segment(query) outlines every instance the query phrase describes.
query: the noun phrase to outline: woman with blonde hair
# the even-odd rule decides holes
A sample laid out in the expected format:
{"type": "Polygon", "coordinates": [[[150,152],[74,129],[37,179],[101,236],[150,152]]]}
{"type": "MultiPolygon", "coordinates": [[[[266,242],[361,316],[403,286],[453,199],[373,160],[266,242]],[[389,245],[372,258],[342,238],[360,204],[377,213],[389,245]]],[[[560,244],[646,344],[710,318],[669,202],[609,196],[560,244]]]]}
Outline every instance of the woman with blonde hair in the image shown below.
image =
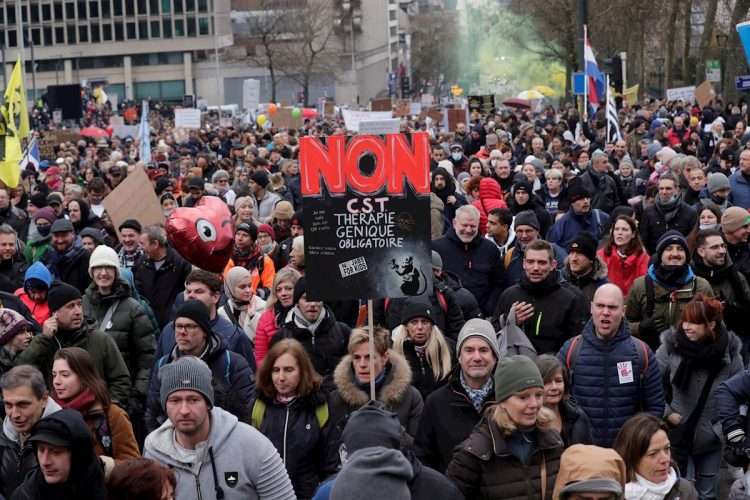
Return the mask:
{"type": "Polygon", "coordinates": [[[257,204],[252,196],[239,196],[234,203],[235,215],[234,220],[235,226],[242,223],[257,225],[262,223],[256,218],[257,212],[257,204]]]}
{"type": "Polygon", "coordinates": [[[409,364],[413,373],[412,384],[420,393],[423,399],[441,386],[448,382],[453,366],[452,354],[455,350],[455,344],[446,338],[435,324],[432,316],[431,305],[412,299],[406,303],[402,313],[402,323],[392,331],[393,350],[403,355],[409,364]]]}
{"type": "Polygon", "coordinates": [[[468,438],[456,451],[445,475],[454,481],[466,498],[488,500],[515,498],[532,498],[551,499],[564,445],[559,433],[553,429],[554,414],[543,405],[544,383],[539,370],[532,360],[523,356],[511,356],[500,361],[495,374],[495,396],[496,404],[487,409],[485,415],[468,438]]]}
{"type": "Polygon", "coordinates": [[[255,345],[255,356],[257,365],[260,366],[269,348],[270,341],[284,322],[288,313],[294,305],[294,288],[301,275],[298,272],[289,268],[285,268],[277,272],[274,278],[270,296],[266,303],[266,308],[260,317],[256,328],[255,345]]]}

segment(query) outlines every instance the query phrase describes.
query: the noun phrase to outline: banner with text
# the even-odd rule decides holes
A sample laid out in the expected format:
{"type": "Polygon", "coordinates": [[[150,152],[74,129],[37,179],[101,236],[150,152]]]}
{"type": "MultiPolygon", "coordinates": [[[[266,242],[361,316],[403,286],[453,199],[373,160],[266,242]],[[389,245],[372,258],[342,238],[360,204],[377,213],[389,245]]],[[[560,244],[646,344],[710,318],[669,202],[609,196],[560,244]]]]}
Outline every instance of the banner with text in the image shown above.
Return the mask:
{"type": "Polygon", "coordinates": [[[432,288],[430,233],[429,137],[425,132],[408,135],[401,134],[345,136],[329,136],[322,141],[311,136],[300,139],[300,163],[305,235],[305,256],[308,292],[311,298],[321,300],[343,300],[426,295],[432,288]]]}

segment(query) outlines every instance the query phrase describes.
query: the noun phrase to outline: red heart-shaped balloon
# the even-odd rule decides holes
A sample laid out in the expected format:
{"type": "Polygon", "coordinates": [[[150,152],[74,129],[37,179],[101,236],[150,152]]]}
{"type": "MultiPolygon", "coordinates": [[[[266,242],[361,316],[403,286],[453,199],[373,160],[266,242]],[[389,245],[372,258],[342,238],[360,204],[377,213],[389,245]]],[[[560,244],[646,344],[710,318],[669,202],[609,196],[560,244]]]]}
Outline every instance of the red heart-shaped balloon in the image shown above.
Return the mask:
{"type": "Polygon", "coordinates": [[[234,234],[234,224],[228,206],[219,198],[212,196],[203,196],[194,207],[184,207],[176,208],[166,220],[166,231],[169,242],[182,257],[192,264],[206,270],[217,273],[221,273],[232,255],[234,234]]]}

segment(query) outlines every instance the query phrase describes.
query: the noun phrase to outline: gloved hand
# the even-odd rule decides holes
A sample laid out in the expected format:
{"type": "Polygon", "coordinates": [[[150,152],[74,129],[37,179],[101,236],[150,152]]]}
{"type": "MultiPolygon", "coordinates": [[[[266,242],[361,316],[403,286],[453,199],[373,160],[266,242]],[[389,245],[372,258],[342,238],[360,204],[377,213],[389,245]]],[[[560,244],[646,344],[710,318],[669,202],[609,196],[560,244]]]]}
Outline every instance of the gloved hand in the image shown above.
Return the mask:
{"type": "Polygon", "coordinates": [[[639,324],[639,333],[641,338],[651,336],[659,336],[660,330],[656,318],[652,316],[648,318],[643,319],[639,324]]]}
{"type": "Polygon", "coordinates": [[[731,451],[737,455],[741,456],[750,457],[750,437],[748,437],[742,428],[736,427],[727,431],[726,437],[727,444],[731,451]]]}

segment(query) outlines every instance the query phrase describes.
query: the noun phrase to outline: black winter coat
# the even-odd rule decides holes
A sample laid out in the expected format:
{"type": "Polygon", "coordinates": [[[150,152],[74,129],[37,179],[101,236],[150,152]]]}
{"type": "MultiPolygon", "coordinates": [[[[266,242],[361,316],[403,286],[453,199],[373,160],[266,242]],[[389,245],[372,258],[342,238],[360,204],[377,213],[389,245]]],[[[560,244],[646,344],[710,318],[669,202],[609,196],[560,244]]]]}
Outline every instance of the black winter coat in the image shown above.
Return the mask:
{"type": "Polygon", "coordinates": [[[47,250],[41,259],[42,263],[47,267],[54,278],[64,282],[76,288],[83,294],[91,281],[88,269],[89,265],[90,252],[81,246],[76,246],[80,243],[75,243],[73,247],[61,255],[51,245],[47,250]]]}
{"type": "MultiPolygon", "coordinates": [[[[464,441],[471,433],[475,425],[481,420],[481,413],[475,409],[460,382],[460,368],[457,368],[448,384],[441,387],[434,391],[426,400],[423,413],[430,417],[421,419],[415,442],[417,454],[424,463],[440,472],[444,472],[452,458],[455,447],[464,441]]],[[[494,391],[490,391],[484,402],[482,410],[494,399],[494,391]]]]}
{"type": "Polygon", "coordinates": [[[473,294],[484,313],[488,315],[494,310],[499,296],[504,284],[504,269],[499,251],[496,245],[479,234],[469,243],[463,243],[458,237],[453,227],[443,237],[432,242],[432,249],[438,252],[442,258],[444,270],[450,271],[460,277],[464,287],[473,294]]]}
{"type": "Polygon", "coordinates": [[[168,248],[165,260],[161,267],[157,270],[152,260],[148,258],[143,259],[134,270],[134,276],[137,289],[142,296],[147,299],[153,309],[160,329],[166,324],[170,319],[171,307],[179,293],[183,291],[185,287],[184,283],[192,269],[192,265],[186,261],[172,248],[168,248]]]}
{"type": "Polygon", "coordinates": [[[10,293],[14,293],[19,288],[23,287],[25,271],[28,267],[22,255],[16,254],[13,258],[6,260],[0,261],[0,290],[10,293]]]}
{"type": "MultiPolygon", "coordinates": [[[[433,293],[428,296],[432,307],[432,316],[435,324],[446,337],[456,340],[461,328],[465,322],[462,309],[453,290],[449,288],[445,282],[433,278],[433,293]]],[[[374,303],[374,319],[375,323],[383,326],[392,331],[401,324],[401,316],[403,308],[409,298],[381,299],[374,303]]]]}
{"type": "Polygon", "coordinates": [[[586,187],[589,193],[592,193],[591,204],[591,209],[599,209],[609,214],[620,202],[618,196],[618,190],[614,179],[605,173],[597,175],[592,172],[592,166],[587,171],[580,175],[580,179],[586,187]]]}
{"type": "Polygon", "coordinates": [[[649,254],[654,254],[656,249],[657,242],[662,235],[669,230],[676,230],[686,237],[695,225],[697,217],[697,212],[694,207],[688,205],[681,201],[680,206],[672,218],[668,222],[664,213],[659,210],[656,205],[648,207],[644,210],[640,225],[640,233],[642,241],[646,249],[649,254]]]}
{"type": "Polygon", "coordinates": [[[507,315],[514,302],[526,302],[534,305],[534,315],[522,324],[522,328],[539,354],[557,352],[566,340],[580,333],[589,315],[590,307],[582,292],[568,283],[560,282],[556,272],[551,272],[545,280],[539,283],[531,283],[524,272],[519,283],[508,288],[502,295],[494,316],[495,320],[501,315],[507,315]]]}
{"type": "Polygon", "coordinates": [[[562,429],[561,436],[566,448],[574,444],[593,444],[593,434],[590,420],[582,409],[569,399],[565,399],[559,403],[559,409],[562,421],[562,429]]]}
{"type": "MultiPolygon", "coordinates": [[[[407,338],[403,344],[403,354],[410,366],[412,373],[412,384],[420,393],[424,401],[430,394],[447,383],[451,377],[449,373],[439,380],[435,380],[433,369],[425,357],[420,357],[416,352],[414,344],[407,338]]],[[[451,339],[446,338],[453,367],[457,364],[454,358],[455,348],[455,344],[451,339]]]]}
{"type": "Polygon", "coordinates": [[[317,373],[328,380],[327,387],[331,387],[330,383],[333,373],[342,357],[346,355],[350,329],[347,324],[337,321],[332,311],[325,305],[325,312],[326,316],[316,330],[314,335],[308,330],[297,325],[293,318],[296,308],[292,309],[288,314],[285,322],[271,340],[269,348],[279,341],[288,338],[297,340],[303,345],[310,356],[317,373]]]}
{"type": "Polygon", "coordinates": [[[286,406],[262,395],[258,396],[266,405],[264,416],[259,429],[276,447],[284,463],[298,499],[307,499],[312,498],[320,482],[336,471],[337,462],[327,463],[327,443],[330,419],[321,429],[316,414],[316,409],[327,401],[321,391],[304,398],[297,398],[286,406]]]}

